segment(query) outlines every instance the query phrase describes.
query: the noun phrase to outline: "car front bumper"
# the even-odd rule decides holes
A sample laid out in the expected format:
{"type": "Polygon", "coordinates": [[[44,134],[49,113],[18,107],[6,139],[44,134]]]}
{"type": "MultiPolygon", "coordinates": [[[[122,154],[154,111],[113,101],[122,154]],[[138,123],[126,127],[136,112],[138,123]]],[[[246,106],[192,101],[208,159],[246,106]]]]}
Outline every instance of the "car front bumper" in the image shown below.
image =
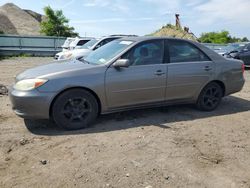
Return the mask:
{"type": "Polygon", "coordinates": [[[50,117],[50,105],[52,101],[54,94],[55,93],[42,93],[37,90],[25,91],[19,91],[12,88],[10,88],[9,91],[9,96],[12,104],[12,108],[17,115],[23,118],[30,119],[49,119],[50,117]]]}

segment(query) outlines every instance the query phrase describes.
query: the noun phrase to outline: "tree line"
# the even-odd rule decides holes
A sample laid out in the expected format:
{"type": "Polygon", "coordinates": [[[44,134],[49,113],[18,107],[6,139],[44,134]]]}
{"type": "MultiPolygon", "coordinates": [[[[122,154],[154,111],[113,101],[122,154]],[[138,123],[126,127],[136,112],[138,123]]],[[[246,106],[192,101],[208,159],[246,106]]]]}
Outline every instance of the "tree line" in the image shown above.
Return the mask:
{"type": "Polygon", "coordinates": [[[202,33],[200,38],[199,39],[200,42],[205,43],[210,43],[223,44],[239,42],[249,42],[248,38],[244,37],[242,38],[232,37],[229,32],[224,30],[225,31],[217,32],[212,32],[202,33]]]}

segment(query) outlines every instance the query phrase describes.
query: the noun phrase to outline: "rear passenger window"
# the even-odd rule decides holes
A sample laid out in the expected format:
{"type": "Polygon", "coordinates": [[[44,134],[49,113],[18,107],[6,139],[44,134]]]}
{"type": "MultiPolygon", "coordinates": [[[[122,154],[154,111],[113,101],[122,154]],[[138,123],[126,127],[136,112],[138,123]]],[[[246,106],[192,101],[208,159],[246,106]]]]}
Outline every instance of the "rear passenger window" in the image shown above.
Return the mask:
{"type": "Polygon", "coordinates": [[[88,42],[90,40],[80,40],[77,44],[77,46],[81,46],[88,42]]]}
{"type": "Polygon", "coordinates": [[[196,47],[192,45],[187,42],[183,41],[171,40],[168,41],[169,49],[170,63],[189,62],[209,61],[211,60],[201,51],[196,47]]]}

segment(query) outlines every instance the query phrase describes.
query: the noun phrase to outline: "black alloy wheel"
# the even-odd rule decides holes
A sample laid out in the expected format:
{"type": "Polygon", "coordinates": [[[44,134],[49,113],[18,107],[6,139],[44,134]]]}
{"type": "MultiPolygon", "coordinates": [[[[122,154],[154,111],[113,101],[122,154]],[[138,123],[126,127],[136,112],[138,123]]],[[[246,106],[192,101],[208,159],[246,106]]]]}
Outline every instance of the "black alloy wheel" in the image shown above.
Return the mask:
{"type": "Polygon", "coordinates": [[[223,96],[223,91],[220,85],[215,82],[211,82],[213,83],[209,83],[201,92],[197,102],[197,106],[200,110],[207,111],[211,111],[217,108],[220,103],[223,96]]]}
{"type": "Polygon", "coordinates": [[[57,97],[53,105],[52,110],[52,117],[56,123],[57,125],[69,130],[74,130],[88,127],[96,118],[98,114],[98,105],[97,101],[93,95],[89,92],[85,90],[81,89],[72,89],[67,91],[66,91],[57,97]]]}

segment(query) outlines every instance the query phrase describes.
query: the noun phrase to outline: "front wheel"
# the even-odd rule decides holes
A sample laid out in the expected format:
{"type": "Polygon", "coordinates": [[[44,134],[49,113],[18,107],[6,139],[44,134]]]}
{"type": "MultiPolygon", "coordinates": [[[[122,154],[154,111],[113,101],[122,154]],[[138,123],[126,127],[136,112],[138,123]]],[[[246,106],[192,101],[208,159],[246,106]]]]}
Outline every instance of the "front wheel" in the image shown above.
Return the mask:
{"type": "Polygon", "coordinates": [[[57,97],[53,105],[52,110],[52,116],[57,125],[69,130],[74,130],[88,127],[96,118],[98,114],[98,104],[94,96],[89,92],[85,90],[81,89],[72,89],[67,91],[66,91],[57,97]]]}
{"type": "Polygon", "coordinates": [[[221,101],[223,95],[223,91],[220,85],[214,82],[211,82],[213,83],[209,83],[205,88],[204,87],[200,94],[196,105],[198,109],[205,111],[211,111],[217,108],[221,101]]]}

